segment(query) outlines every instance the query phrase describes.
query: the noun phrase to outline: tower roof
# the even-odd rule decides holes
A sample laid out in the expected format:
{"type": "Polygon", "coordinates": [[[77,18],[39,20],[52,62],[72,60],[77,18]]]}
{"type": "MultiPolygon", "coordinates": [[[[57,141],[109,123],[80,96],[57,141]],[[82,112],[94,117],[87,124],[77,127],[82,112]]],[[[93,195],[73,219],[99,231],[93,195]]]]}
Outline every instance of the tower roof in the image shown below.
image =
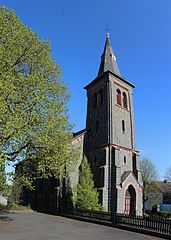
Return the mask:
{"type": "Polygon", "coordinates": [[[109,33],[107,33],[106,38],[106,40],[104,49],[103,53],[101,57],[101,61],[99,70],[98,75],[99,76],[105,72],[109,70],[110,71],[115,74],[121,76],[116,60],[116,57],[110,44],[109,33]]]}

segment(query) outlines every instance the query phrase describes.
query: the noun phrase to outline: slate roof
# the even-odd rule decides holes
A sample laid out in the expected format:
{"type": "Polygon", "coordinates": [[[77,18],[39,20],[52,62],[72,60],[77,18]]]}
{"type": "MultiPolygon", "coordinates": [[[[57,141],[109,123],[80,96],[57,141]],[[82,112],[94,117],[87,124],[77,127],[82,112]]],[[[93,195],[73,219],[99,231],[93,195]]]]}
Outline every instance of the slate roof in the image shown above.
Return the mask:
{"type": "Polygon", "coordinates": [[[116,61],[116,56],[114,53],[110,43],[109,34],[107,34],[103,53],[101,57],[101,61],[97,77],[94,80],[84,87],[84,89],[87,89],[101,79],[106,74],[110,74],[116,77],[125,83],[129,85],[134,88],[135,86],[131,83],[126,80],[126,78],[125,80],[121,74],[116,61]]]}
{"type": "Polygon", "coordinates": [[[168,192],[171,194],[171,182],[164,180],[166,181],[158,181],[157,183],[159,187],[163,193],[168,192]]]}
{"type": "Polygon", "coordinates": [[[110,71],[115,74],[119,76],[121,76],[116,60],[116,57],[114,53],[110,43],[109,34],[106,35],[106,40],[104,49],[103,53],[101,57],[101,62],[99,70],[98,75],[99,76],[105,72],[109,70],[110,71]]]}
{"type": "Polygon", "coordinates": [[[125,171],[121,177],[122,184],[124,182],[127,177],[128,177],[131,172],[132,171],[125,171]]]}
{"type": "Polygon", "coordinates": [[[166,204],[171,204],[171,182],[165,181],[161,182],[163,181],[158,181],[157,183],[159,187],[163,194],[163,203],[166,204]]]}
{"type": "Polygon", "coordinates": [[[73,133],[73,138],[78,137],[80,135],[85,133],[86,131],[86,129],[83,129],[75,133],[73,133]]]}

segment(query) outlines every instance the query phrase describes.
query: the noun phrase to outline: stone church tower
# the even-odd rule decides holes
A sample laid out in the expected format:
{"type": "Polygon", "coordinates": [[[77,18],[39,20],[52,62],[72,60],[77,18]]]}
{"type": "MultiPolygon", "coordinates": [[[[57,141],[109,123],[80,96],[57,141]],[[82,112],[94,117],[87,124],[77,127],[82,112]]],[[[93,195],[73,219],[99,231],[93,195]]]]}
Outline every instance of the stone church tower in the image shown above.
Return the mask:
{"type": "Polygon", "coordinates": [[[94,176],[95,185],[98,189],[101,201],[106,211],[115,211],[119,213],[142,215],[142,186],[139,157],[139,154],[135,147],[134,114],[133,109],[132,92],[134,85],[124,79],[120,73],[116,60],[116,57],[110,44],[109,35],[107,33],[105,45],[101,60],[98,76],[90,83],[86,86],[88,101],[87,108],[86,131],[84,138],[84,153],[87,157],[90,163],[94,176]]]}

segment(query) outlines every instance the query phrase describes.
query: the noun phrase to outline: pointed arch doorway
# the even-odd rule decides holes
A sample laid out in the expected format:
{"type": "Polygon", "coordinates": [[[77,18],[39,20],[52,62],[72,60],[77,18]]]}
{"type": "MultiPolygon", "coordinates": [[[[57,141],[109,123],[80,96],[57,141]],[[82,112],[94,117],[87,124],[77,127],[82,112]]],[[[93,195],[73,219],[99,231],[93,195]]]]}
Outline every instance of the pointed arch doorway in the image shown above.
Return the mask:
{"type": "Polygon", "coordinates": [[[127,189],[125,193],[125,208],[124,213],[128,215],[132,215],[131,216],[135,215],[136,209],[136,193],[134,188],[131,184],[127,189]]]}

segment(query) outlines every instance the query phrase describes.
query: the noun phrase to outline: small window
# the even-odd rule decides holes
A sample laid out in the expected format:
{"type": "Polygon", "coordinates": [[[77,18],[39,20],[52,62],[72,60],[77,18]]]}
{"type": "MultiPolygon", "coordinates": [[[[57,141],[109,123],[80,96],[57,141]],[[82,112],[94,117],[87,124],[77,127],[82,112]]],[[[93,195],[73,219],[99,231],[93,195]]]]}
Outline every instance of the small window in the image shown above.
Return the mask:
{"type": "Polygon", "coordinates": [[[99,131],[99,121],[96,121],[96,132],[98,135],[99,131]]]}
{"type": "Polygon", "coordinates": [[[97,108],[97,93],[94,93],[93,98],[93,108],[97,108]]]}
{"type": "Polygon", "coordinates": [[[125,122],[126,121],[122,120],[122,132],[125,133],[125,122]]]}
{"type": "Polygon", "coordinates": [[[125,155],[124,157],[124,165],[126,165],[127,160],[125,155]]]}
{"type": "Polygon", "coordinates": [[[121,92],[118,88],[116,92],[117,92],[117,104],[121,106],[121,92]]]}
{"type": "Polygon", "coordinates": [[[103,90],[101,89],[99,90],[98,99],[98,106],[102,106],[103,104],[103,90]]]}
{"type": "Polygon", "coordinates": [[[127,96],[125,92],[123,92],[123,107],[127,109],[128,105],[127,107],[127,96]]]}

